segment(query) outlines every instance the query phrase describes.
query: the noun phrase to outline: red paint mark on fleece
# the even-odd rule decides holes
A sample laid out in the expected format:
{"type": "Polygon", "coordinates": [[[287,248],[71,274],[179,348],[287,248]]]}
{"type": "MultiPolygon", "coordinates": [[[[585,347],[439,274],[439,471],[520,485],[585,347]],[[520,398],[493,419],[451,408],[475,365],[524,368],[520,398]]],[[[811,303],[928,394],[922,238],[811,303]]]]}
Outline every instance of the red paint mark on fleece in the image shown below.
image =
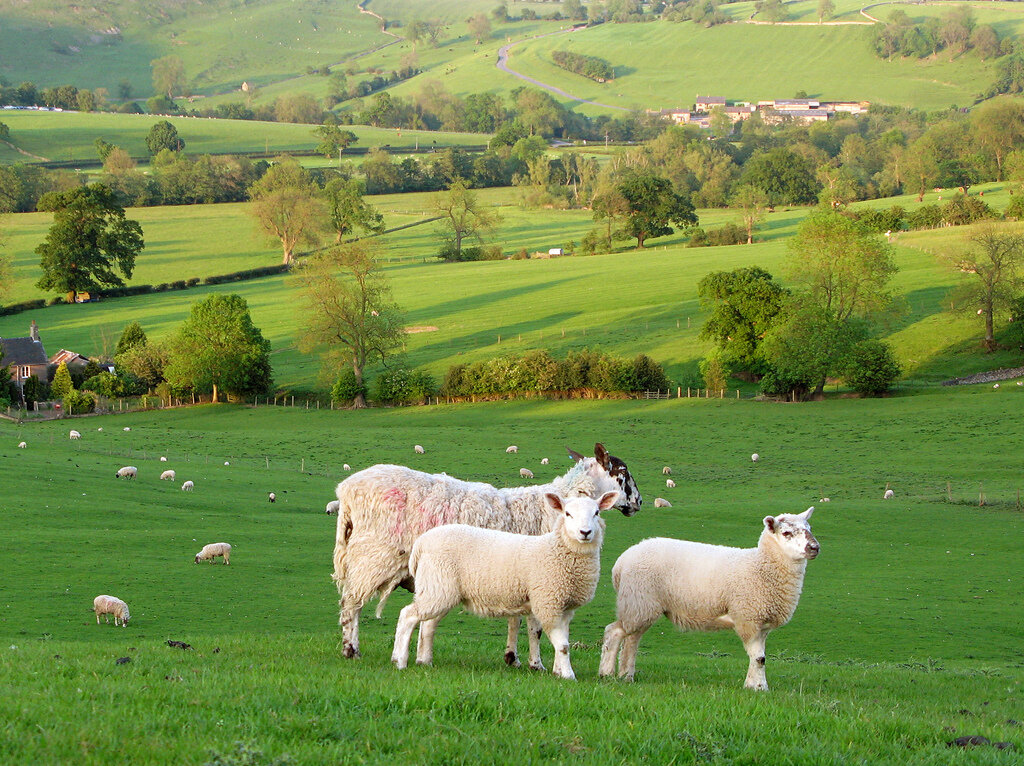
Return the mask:
{"type": "Polygon", "coordinates": [[[456,514],[452,504],[445,502],[437,506],[426,507],[422,506],[417,507],[417,512],[421,519],[421,533],[438,526],[452,523],[455,519],[456,514]]]}
{"type": "Polygon", "coordinates": [[[394,521],[392,529],[392,534],[397,538],[402,538],[405,528],[405,510],[407,502],[407,495],[405,491],[398,487],[392,487],[384,492],[383,497],[384,504],[391,504],[394,514],[394,521]]]}

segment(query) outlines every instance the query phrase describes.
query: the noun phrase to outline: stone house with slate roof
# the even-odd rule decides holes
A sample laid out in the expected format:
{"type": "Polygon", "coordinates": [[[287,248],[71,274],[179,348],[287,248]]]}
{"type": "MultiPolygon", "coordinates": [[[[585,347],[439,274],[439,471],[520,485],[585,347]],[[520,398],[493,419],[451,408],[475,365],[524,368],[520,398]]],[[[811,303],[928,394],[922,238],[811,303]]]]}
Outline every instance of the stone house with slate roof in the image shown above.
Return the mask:
{"type": "Polygon", "coordinates": [[[33,375],[43,382],[47,381],[49,361],[40,338],[37,325],[33,319],[30,326],[30,333],[28,337],[10,338],[0,338],[0,346],[3,350],[3,358],[0,363],[9,367],[12,382],[18,386],[19,390],[23,389],[24,381],[33,375]]]}

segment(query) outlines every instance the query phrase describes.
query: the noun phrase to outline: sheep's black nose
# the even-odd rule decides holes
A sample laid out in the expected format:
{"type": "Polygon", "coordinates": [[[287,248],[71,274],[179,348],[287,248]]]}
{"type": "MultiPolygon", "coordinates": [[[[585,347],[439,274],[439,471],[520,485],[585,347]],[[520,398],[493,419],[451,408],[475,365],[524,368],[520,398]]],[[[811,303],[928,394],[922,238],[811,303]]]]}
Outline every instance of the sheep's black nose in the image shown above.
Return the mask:
{"type": "Polygon", "coordinates": [[[581,529],[580,534],[583,539],[587,539],[591,536],[592,532],[592,530],[582,530],[581,529]]]}

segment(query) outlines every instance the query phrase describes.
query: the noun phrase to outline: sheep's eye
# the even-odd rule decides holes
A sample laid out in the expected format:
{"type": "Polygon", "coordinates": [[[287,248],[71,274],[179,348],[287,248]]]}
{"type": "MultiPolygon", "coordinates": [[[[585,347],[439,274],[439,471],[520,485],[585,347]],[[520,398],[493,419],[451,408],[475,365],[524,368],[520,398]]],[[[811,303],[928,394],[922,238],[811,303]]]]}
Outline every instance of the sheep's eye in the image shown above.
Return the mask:
{"type": "Polygon", "coordinates": [[[788,538],[791,537],[792,537],[793,533],[790,531],[784,531],[783,534],[783,536],[788,538]]]}
{"type": "Polygon", "coordinates": [[[568,511],[565,513],[566,517],[571,517],[571,515],[568,511]]]}

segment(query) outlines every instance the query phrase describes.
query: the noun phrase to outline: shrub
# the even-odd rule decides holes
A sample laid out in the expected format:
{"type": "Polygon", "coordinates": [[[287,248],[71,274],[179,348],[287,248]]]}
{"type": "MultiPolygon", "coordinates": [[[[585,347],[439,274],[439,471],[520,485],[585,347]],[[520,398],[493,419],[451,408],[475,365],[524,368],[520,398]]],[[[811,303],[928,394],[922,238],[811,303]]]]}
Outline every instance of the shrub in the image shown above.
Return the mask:
{"type": "Polygon", "coordinates": [[[935,228],[941,224],[943,219],[942,209],[938,205],[931,204],[924,205],[907,215],[906,220],[908,228],[913,229],[935,228]]]}
{"type": "Polygon", "coordinates": [[[23,395],[27,405],[39,401],[47,401],[50,394],[50,388],[48,384],[40,380],[36,375],[32,375],[23,382],[23,395]]]}
{"type": "Polygon", "coordinates": [[[851,350],[845,374],[846,381],[856,392],[870,396],[877,396],[886,393],[903,372],[889,345],[879,340],[869,339],[857,343],[851,350]]]}
{"type": "Polygon", "coordinates": [[[58,367],[54,375],[51,385],[51,393],[54,398],[63,398],[69,391],[73,390],[73,384],[71,376],[66,363],[62,362],[58,367]]]}
{"type": "Polygon", "coordinates": [[[707,237],[708,245],[715,246],[745,244],[747,239],[746,232],[734,223],[728,223],[720,228],[711,230],[707,232],[707,237]]]}
{"type": "Polygon", "coordinates": [[[704,247],[709,245],[709,238],[707,233],[702,227],[694,227],[691,231],[687,243],[687,247],[704,247]]]}
{"type": "Polygon", "coordinates": [[[433,395],[436,389],[436,385],[433,379],[428,373],[421,371],[410,371],[403,368],[398,368],[393,370],[386,370],[378,376],[376,383],[376,400],[383,403],[404,404],[422,403],[428,397],[433,395]]]}
{"type": "Polygon", "coordinates": [[[730,371],[726,365],[722,355],[720,351],[716,349],[710,353],[700,362],[699,366],[700,372],[704,380],[705,387],[711,391],[721,391],[727,388],[727,380],[730,371]]]}
{"type": "Polygon", "coordinates": [[[366,396],[367,388],[365,384],[357,382],[354,371],[351,367],[346,367],[341,372],[330,393],[332,402],[337,405],[347,405],[354,401],[360,395],[366,396]]]}
{"type": "Polygon", "coordinates": [[[65,413],[71,415],[84,414],[93,411],[95,405],[95,401],[91,393],[84,391],[78,391],[74,389],[70,389],[63,397],[62,401],[65,413]]]}
{"type": "Polygon", "coordinates": [[[942,219],[944,223],[955,226],[966,225],[980,221],[995,218],[996,214],[989,205],[979,198],[962,194],[958,194],[942,207],[942,219]]]}
{"type": "Polygon", "coordinates": [[[883,233],[889,231],[899,231],[904,227],[906,215],[905,209],[898,205],[894,205],[887,209],[874,209],[859,211],[853,216],[869,230],[878,233],[883,233]]]}

